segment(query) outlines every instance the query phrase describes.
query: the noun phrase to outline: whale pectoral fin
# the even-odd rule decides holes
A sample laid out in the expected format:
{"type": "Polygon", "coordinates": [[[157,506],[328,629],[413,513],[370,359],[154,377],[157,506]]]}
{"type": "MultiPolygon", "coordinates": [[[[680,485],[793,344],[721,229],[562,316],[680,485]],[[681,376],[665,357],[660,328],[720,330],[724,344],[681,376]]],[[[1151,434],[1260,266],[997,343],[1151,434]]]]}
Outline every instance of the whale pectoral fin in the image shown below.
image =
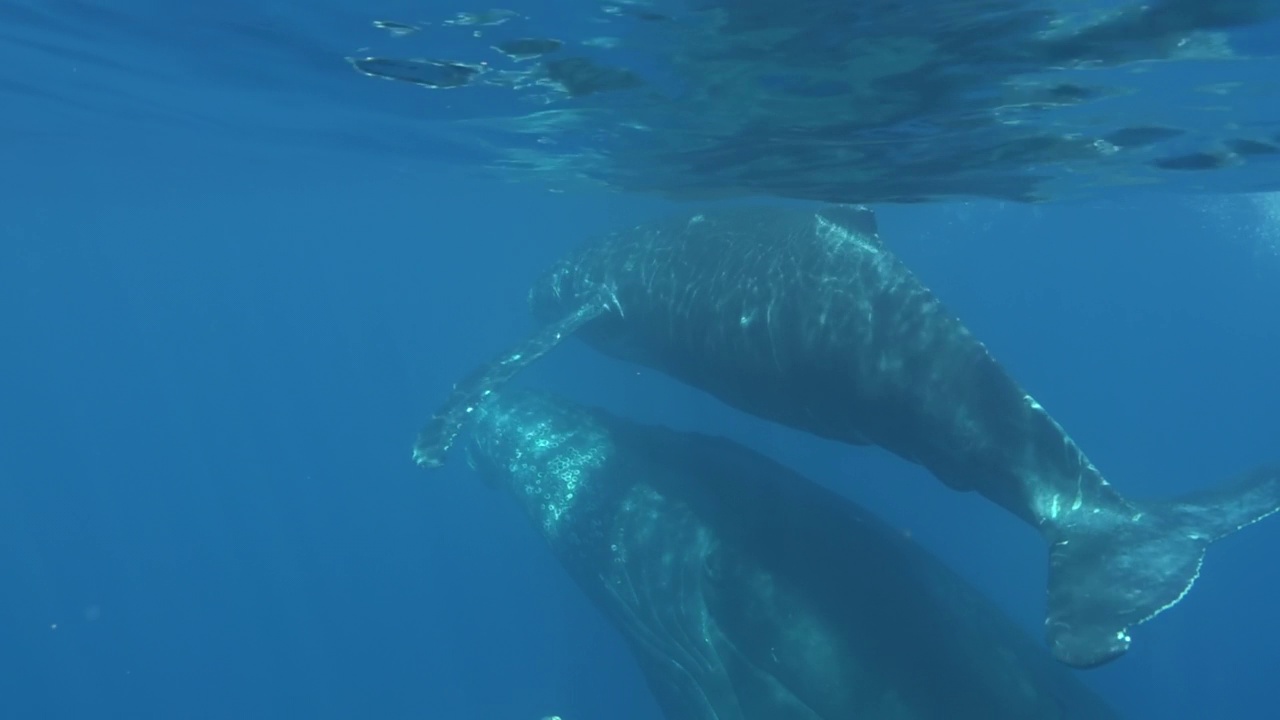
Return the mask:
{"type": "Polygon", "coordinates": [[[1130,512],[1099,511],[1094,519],[1066,528],[1051,547],[1046,631],[1054,656],[1065,664],[1083,668],[1099,666],[1123,654],[1130,645],[1129,630],[1180,602],[1198,577],[1206,549],[1213,542],[1280,510],[1280,465],[1254,469],[1227,487],[1163,503],[1130,503],[1130,512]]]}
{"type": "Polygon", "coordinates": [[[419,434],[413,450],[414,461],[421,467],[433,468],[443,466],[444,458],[468,418],[481,402],[526,367],[553,349],[566,337],[588,322],[609,310],[611,306],[602,301],[585,304],[569,315],[539,330],[512,349],[488,363],[477,368],[456,386],[445,402],[419,434]]]}

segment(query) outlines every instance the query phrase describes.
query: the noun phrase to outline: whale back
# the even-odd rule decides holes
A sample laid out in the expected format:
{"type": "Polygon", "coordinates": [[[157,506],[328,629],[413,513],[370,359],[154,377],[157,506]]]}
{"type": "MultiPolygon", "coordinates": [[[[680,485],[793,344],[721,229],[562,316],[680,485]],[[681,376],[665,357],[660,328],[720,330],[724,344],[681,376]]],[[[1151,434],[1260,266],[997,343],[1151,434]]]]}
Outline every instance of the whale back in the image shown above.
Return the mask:
{"type": "Polygon", "coordinates": [[[603,293],[617,310],[599,315],[573,334],[607,355],[655,368],[684,383],[702,389],[747,412],[843,441],[860,421],[843,417],[849,412],[885,413],[875,403],[876,387],[854,382],[871,373],[850,367],[844,359],[858,357],[857,349],[894,343],[898,334],[909,333],[908,343],[919,342],[920,319],[884,311],[901,306],[915,313],[915,293],[927,293],[883,246],[875,232],[875,214],[861,207],[837,207],[821,210],[767,206],[748,206],[674,216],[617,232],[582,247],[553,266],[530,290],[531,310],[539,324],[553,322],[603,293]],[[833,407],[799,409],[792,398],[812,395],[827,398],[833,407]],[[817,415],[842,418],[837,428],[812,422],[817,415]],[[780,378],[804,378],[805,388],[791,386],[780,378]]]}
{"type": "Polygon", "coordinates": [[[685,472],[655,473],[650,481],[657,492],[693,513],[717,539],[719,550],[708,562],[707,610],[750,667],[768,666],[776,680],[824,718],[863,717],[847,713],[856,708],[867,717],[904,718],[1105,720],[1117,717],[1065,667],[1053,660],[1044,646],[1012,622],[994,604],[921,547],[856,504],[756,452],[722,438],[633,425],[626,449],[646,456],[659,455],[685,472]],[[848,693],[847,677],[860,677],[867,687],[892,689],[876,696],[848,693]]]}

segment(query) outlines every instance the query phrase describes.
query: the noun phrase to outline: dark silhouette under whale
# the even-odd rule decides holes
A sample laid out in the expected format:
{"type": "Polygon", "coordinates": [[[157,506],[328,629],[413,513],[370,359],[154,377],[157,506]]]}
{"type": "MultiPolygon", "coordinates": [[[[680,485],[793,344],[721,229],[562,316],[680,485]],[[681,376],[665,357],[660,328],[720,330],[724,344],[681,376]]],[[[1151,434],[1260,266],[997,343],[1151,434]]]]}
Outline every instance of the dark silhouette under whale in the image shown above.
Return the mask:
{"type": "Polygon", "coordinates": [[[924,467],[953,489],[976,491],[1036,528],[1048,543],[1050,564],[1046,632],[1054,657],[1079,668],[1100,665],[1125,652],[1131,643],[1129,630],[1179,602],[1194,583],[1209,543],[1280,510],[1280,465],[1260,467],[1209,493],[1162,502],[1135,501],[1115,490],[1050,415],[1008,375],[984,347],[880,242],[872,212],[859,206],[837,206],[818,210],[765,206],[690,213],[612,234],[562,259],[531,291],[531,305],[542,328],[511,352],[482,367],[461,383],[419,437],[415,455],[420,465],[438,465],[470,413],[509,378],[571,334],[610,355],[652,367],[754,415],[844,443],[877,445],[924,467]]]}

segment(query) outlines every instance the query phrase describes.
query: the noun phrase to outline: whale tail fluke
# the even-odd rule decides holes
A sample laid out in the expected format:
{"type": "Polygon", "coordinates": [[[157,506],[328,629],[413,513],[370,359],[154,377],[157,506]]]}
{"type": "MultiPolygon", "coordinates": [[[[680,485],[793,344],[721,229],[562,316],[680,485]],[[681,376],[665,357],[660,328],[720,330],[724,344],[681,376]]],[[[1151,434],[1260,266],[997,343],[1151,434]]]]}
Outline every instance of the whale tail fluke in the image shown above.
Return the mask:
{"type": "Polygon", "coordinates": [[[1280,465],[1258,467],[1223,487],[1165,502],[1151,503],[1127,501],[1123,510],[1100,510],[1086,522],[1064,527],[1050,549],[1047,634],[1055,657],[1066,664],[1083,668],[1099,666],[1127,651],[1130,641],[1128,630],[1180,602],[1197,578],[1206,550],[1211,543],[1280,510],[1280,465]]]}

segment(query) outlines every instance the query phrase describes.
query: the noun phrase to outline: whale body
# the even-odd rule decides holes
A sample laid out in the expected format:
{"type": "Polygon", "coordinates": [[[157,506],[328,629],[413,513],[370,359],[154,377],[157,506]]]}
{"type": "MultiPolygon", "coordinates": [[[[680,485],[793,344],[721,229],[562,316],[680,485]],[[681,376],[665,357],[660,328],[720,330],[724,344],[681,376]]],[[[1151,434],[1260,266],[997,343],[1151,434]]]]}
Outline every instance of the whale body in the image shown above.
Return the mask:
{"type": "Polygon", "coordinates": [[[611,356],[649,366],[753,415],[848,444],[879,446],[922,466],[953,489],[978,492],[1035,528],[1050,546],[1046,632],[1055,657],[1076,667],[1095,667],[1120,655],[1131,645],[1129,630],[1179,602],[1196,581],[1208,544],[1280,509],[1280,466],[1262,466],[1209,493],[1163,502],[1137,502],[1118,492],[1047,412],[999,364],[988,351],[881,242],[871,210],[848,206],[806,209],[762,205],[683,214],[614,233],[582,247],[555,265],[531,290],[531,305],[541,329],[517,348],[481,368],[462,383],[420,437],[416,456],[423,465],[438,464],[470,412],[510,377],[570,335],[611,356]]]}
{"type": "Polygon", "coordinates": [[[474,466],[514,498],[575,582],[626,640],[667,720],[1114,720],[1117,716],[1038,643],[933,556],[855,504],[755,452],[725,439],[635,423],[546,394],[504,391],[479,408],[468,450],[474,466]]]}

